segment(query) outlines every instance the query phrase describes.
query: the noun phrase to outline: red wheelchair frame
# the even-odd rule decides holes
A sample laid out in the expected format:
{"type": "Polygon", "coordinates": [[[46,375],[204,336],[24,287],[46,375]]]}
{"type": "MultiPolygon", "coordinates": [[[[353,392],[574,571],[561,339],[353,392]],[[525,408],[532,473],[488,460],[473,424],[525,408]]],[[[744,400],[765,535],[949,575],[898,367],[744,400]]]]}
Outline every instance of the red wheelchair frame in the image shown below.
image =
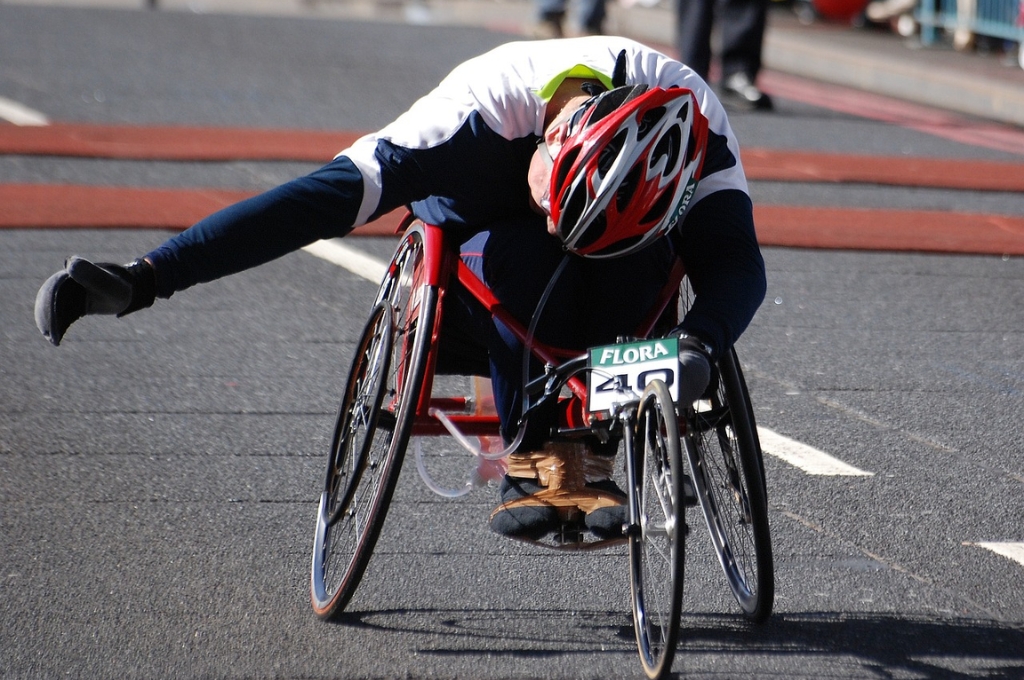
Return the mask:
{"type": "MultiPolygon", "coordinates": [[[[328,620],[341,617],[366,569],[382,527],[410,437],[443,435],[498,436],[499,420],[495,413],[481,411],[470,396],[434,396],[434,382],[439,361],[444,300],[458,285],[509,328],[546,368],[546,376],[523,386],[528,393],[542,392],[544,399],[559,399],[564,419],[558,434],[574,436],[591,431],[620,438],[624,447],[628,521],[622,529],[629,545],[631,601],[640,657],[648,677],[656,680],[669,674],[680,629],[684,547],[689,531],[684,518],[685,506],[700,504],[715,552],[744,616],[758,622],[770,616],[775,591],[763,463],[746,386],[733,347],[718,359],[712,384],[700,402],[676,406],[664,381],[656,379],[605,414],[587,413],[586,359],[578,352],[539,343],[464,263],[442,229],[407,217],[400,227],[402,239],[386,273],[356,350],[334,431],[317,517],[311,572],[311,601],[317,615],[328,620]]],[[[684,279],[683,265],[677,260],[658,298],[635,335],[642,338],[667,330],[675,323],[684,279]]]]}
{"type": "MultiPolygon", "coordinates": [[[[454,426],[466,436],[498,436],[499,421],[495,413],[466,412],[474,407],[470,398],[432,396],[434,368],[437,364],[443,320],[443,300],[456,282],[493,316],[511,330],[518,340],[528,347],[536,358],[549,365],[556,365],[582,353],[581,349],[571,350],[552,346],[530,337],[527,327],[509,312],[490,290],[447,243],[443,228],[420,222],[424,237],[426,267],[422,283],[438,289],[437,311],[427,357],[427,366],[415,412],[412,435],[417,436],[443,435],[449,433],[432,413],[436,410],[443,412],[454,426]]],[[[656,326],[670,326],[675,324],[675,310],[670,308],[677,298],[685,272],[682,262],[677,258],[652,309],[636,330],[635,337],[648,338],[656,326]]],[[[588,424],[578,419],[586,413],[587,385],[579,376],[572,376],[566,384],[577,403],[567,405],[563,412],[570,418],[564,425],[570,428],[584,427],[588,424]]],[[[399,230],[402,234],[415,221],[410,215],[402,223],[399,230]]]]}

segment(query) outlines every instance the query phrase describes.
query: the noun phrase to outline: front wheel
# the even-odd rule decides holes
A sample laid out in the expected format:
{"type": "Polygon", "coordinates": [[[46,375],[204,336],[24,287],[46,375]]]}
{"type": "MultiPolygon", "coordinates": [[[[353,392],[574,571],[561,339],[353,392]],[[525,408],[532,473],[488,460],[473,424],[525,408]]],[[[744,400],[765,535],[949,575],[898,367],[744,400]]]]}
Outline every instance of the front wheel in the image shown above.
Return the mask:
{"type": "Polygon", "coordinates": [[[638,408],[633,453],[635,476],[633,494],[638,512],[629,540],[632,609],[638,647],[645,672],[652,680],[663,678],[670,672],[680,629],[684,568],[684,543],[686,532],[684,514],[683,481],[684,475],[678,425],[673,400],[664,382],[655,379],[646,388],[638,408]]]}
{"type": "Polygon", "coordinates": [[[719,385],[709,400],[701,401],[688,424],[684,445],[694,476],[694,486],[710,532],[712,542],[730,587],[745,616],[756,622],[765,621],[771,613],[774,597],[774,572],[762,455],[748,393],[734,350],[730,349],[719,361],[719,385]]]}

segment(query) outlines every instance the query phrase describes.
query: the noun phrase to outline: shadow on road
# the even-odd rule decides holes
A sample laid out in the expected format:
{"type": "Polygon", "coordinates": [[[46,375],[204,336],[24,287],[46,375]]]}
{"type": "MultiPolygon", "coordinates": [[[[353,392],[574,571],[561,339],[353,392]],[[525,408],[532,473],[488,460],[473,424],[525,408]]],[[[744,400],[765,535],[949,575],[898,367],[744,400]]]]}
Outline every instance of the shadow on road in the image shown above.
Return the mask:
{"type": "Polygon", "coordinates": [[[955,678],[1024,678],[1024,629],[1016,625],[990,620],[964,618],[914,617],[868,613],[808,612],[776,614],[763,626],[746,626],[738,617],[715,615],[686,617],[680,659],[691,653],[746,654],[851,657],[859,660],[862,668],[873,671],[880,677],[955,678]]]}
{"type": "MultiPolygon", "coordinates": [[[[1016,625],[990,620],[964,618],[912,617],[870,613],[805,612],[776,614],[765,625],[753,626],[737,615],[703,614],[686,615],[676,667],[685,678],[688,659],[703,656],[756,655],[766,657],[827,657],[851,660],[869,673],[881,677],[1024,679],[1024,629],[1016,625]]],[[[432,638],[416,651],[422,654],[445,655],[497,654],[535,658],[539,656],[635,652],[631,621],[627,613],[606,611],[396,609],[347,613],[339,624],[395,633],[423,635],[432,638]]]]}

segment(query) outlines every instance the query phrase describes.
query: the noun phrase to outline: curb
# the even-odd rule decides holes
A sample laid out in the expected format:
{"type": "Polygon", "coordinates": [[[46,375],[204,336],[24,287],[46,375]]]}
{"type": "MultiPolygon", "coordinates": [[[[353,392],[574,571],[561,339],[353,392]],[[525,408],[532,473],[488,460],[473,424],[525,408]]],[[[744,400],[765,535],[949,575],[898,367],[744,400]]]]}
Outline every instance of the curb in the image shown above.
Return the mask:
{"type": "Polygon", "coordinates": [[[943,68],[941,64],[928,64],[913,60],[894,61],[891,54],[872,53],[862,48],[851,48],[828,38],[827,34],[795,35],[795,31],[788,29],[770,29],[766,37],[764,59],[767,67],[778,71],[875,93],[1013,125],[1024,127],[1024,70],[1020,74],[1020,83],[1016,84],[971,73],[943,68]]]}

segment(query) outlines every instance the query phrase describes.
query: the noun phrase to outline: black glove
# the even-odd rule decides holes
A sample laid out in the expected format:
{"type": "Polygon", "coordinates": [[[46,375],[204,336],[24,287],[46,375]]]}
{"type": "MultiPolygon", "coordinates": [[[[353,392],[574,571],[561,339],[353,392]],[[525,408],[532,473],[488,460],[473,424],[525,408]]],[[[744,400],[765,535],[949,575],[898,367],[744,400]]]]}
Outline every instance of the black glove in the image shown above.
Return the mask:
{"type": "Polygon", "coordinates": [[[50,276],[37,293],[35,304],[35,318],[38,329],[56,347],[72,323],[83,316],[91,314],[115,314],[120,317],[137,310],[151,306],[155,298],[156,280],[152,265],[141,259],[124,266],[107,263],[95,263],[73,255],[65,264],[65,269],[50,276]]]}
{"type": "Polygon", "coordinates": [[[710,348],[696,337],[683,333],[679,336],[679,405],[684,406],[689,406],[702,397],[707,389],[712,375],[712,358],[710,348]]]}

